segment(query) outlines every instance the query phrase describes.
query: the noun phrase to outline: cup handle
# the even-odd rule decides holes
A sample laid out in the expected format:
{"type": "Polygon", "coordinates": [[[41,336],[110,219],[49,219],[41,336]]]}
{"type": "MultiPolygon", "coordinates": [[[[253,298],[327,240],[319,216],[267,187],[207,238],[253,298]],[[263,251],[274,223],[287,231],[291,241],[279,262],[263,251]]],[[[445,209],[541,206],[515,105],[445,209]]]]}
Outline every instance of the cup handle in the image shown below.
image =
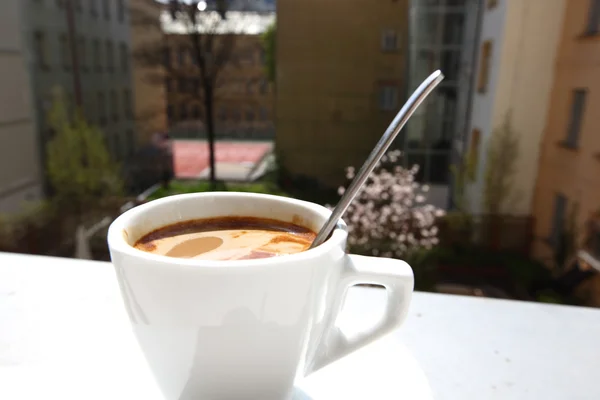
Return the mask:
{"type": "Polygon", "coordinates": [[[312,362],[307,369],[305,376],[376,340],[398,327],[406,317],[414,285],[414,279],[412,269],[406,262],[395,259],[370,257],[355,255],[347,255],[345,264],[329,314],[328,324],[321,343],[318,347],[312,362]],[[336,326],[336,321],[342,309],[349,288],[358,284],[374,284],[384,286],[387,293],[387,302],[384,315],[378,323],[367,329],[350,336],[336,326]]]}

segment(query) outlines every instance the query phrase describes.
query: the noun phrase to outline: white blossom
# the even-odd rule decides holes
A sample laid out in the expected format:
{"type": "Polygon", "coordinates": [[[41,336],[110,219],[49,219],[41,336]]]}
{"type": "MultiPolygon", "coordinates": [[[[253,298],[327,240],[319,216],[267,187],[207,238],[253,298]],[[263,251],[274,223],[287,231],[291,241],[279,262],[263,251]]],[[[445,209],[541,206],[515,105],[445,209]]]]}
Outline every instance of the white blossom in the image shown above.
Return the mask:
{"type": "MultiPolygon", "coordinates": [[[[445,214],[443,210],[426,203],[426,196],[430,186],[419,184],[415,179],[420,167],[415,165],[408,169],[397,165],[400,155],[400,151],[391,151],[385,155],[353,202],[349,207],[344,218],[347,222],[349,235],[348,244],[358,247],[357,251],[377,256],[396,257],[400,258],[412,251],[422,248],[429,249],[439,243],[438,237],[437,218],[445,214]]],[[[349,167],[346,171],[346,176],[350,181],[355,175],[355,168],[349,167]]],[[[337,192],[341,195],[345,192],[345,187],[340,187],[337,192]]]]}

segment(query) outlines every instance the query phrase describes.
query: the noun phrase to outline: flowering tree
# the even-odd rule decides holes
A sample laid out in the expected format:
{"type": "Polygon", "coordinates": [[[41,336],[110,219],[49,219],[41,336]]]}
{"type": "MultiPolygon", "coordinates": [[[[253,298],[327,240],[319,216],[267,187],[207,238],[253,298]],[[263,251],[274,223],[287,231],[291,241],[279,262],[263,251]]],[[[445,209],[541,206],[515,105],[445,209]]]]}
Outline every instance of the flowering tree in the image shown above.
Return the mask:
{"type": "MultiPolygon", "coordinates": [[[[415,176],[419,169],[416,165],[409,169],[394,165],[400,156],[400,151],[392,151],[382,157],[381,161],[368,179],[364,187],[349,207],[344,218],[348,225],[349,235],[348,242],[354,252],[378,256],[403,258],[417,250],[430,248],[438,243],[436,218],[444,215],[444,211],[432,205],[426,203],[426,194],[429,188],[416,182],[415,176]]],[[[354,178],[354,167],[347,167],[347,177],[350,180],[354,178]]],[[[343,194],[346,187],[339,187],[339,195],[343,194]]]]}

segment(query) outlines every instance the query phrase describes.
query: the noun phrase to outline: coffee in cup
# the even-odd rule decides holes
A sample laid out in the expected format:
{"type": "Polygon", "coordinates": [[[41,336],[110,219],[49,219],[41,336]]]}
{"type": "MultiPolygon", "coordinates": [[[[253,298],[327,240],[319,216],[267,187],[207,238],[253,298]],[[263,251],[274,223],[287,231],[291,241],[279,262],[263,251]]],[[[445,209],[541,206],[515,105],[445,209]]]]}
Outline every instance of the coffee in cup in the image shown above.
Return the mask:
{"type": "Polygon", "coordinates": [[[156,254],[173,257],[223,261],[265,258],[297,253],[307,250],[316,237],[316,232],[294,223],[281,221],[273,219],[244,216],[228,216],[224,217],[191,220],[169,225],[155,230],[145,235],[136,242],[134,247],[140,250],[156,254]]]}

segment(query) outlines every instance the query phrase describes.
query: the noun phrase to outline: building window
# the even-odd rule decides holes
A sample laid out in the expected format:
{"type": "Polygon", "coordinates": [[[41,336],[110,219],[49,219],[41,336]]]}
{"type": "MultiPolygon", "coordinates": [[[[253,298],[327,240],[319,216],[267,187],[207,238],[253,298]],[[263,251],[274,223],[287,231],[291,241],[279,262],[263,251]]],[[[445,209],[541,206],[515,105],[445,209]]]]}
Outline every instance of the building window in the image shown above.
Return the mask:
{"type": "Polygon", "coordinates": [[[259,58],[261,66],[266,64],[266,53],[265,49],[261,47],[259,50],[259,58]]]}
{"type": "Polygon", "coordinates": [[[234,61],[235,61],[241,64],[248,64],[252,63],[253,59],[252,49],[242,49],[233,57],[234,61]]]}
{"type": "Polygon", "coordinates": [[[247,121],[251,122],[255,120],[255,115],[253,110],[249,109],[245,111],[247,112],[246,113],[245,117],[246,121],[247,121]]]}
{"type": "Polygon", "coordinates": [[[223,122],[227,120],[227,110],[224,106],[220,106],[218,110],[218,119],[223,122]]]}
{"type": "Polygon", "coordinates": [[[480,93],[484,93],[487,89],[489,77],[489,71],[491,63],[492,43],[489,39],[482,44],[480,59],[478,82],[477,88],[480,93]]]}
{"type": "Polygon", "coordinates": [[[379,103],[380,109],[385,111],[394,110],[397,108],[398,96],[398,88],[395,86],[384,86],[380,88],[379,99],[379,103]]]}
{"type": "Polygon", "coordinates": [[[268,90],[268,83],[267,79],[263,78],[260,82],[260,93],[264,95],[267,94],[268,90]]]}
{"type": "Polygon", "coordinates": [[[112,90],[110,94],[111,111],[111,115],[114,122],[119,120],[119,104],[118,97],[116,91],[112,90]]]}
{"type": "Polygon", "coordinates": [[[470,140],[469,152],[468,156],[470,159],[470,168],[468,168],[469,178],[472,180],[476,179],[477,170],[479,159],[479,152],[481,136],[481,131],[478,129],[473,129],[470,140]]]}
{"type": "Polygon", "coordinates": [[[165,48],[163,51],[163,60],[164,66],[168,68],[171,67],[171,49],[169,48],[165,48]]]}
{"type": "Polygon", "coordinates": [[[170,125],[171,124],[174,122],[174,109],[172,105],[170,103],[167,107],[166,114],[167,112],[167,119],[170,125]]]}
{"type": "Polygon", "coordinates": [[[254,91],[254,84],[255,84],[254,80],[251,80],[246,83],[246,93],[248,94],[252,94],[254,91]]]}
{"type": "Polygon", "coordinates": [[[111,160],[113,160],[113,156],[112,151],[113,145],[112,136],[105,133],[104,134],[104,140],[106,148],[109,151],[111,160]]]}
{"type": "Polygon", "coordinates": [[[173,91],[173,79],[171,78],[165,78],[165,88],[167,93],[169,93],[173,91]]]}
{"type": "Polygon", "coordinates": [[[600,15],[600,0],[589,0],[589,7],[588,11],[587,24],[585,33],[588,35],[595,35],[599,33],[600,15]]]}
{"type": "Polygon", "coordinates": [[[98,92],[97,97],[98,113],[99,123],[103,126],[106,122],[107,118],[106,107],[106,103],[104,94],[102,92],[98,92]]]}
{"type": "Polygon", "coordinates": [[[59,37],[59,41],[61,61],[64,68],[66,69],[70,69],[71,67],[71,55],[69,43],[68,39],[66,34],[60,34],[59,37]]]}
{"type": "Polygon", "coordinates": [[[127,146],[127,156],[130,157],[134,155],[135,154],[136,146],[136,142],[134,134],[132,130],[128,130],[126,134],[127,146]]]}
{"type": "Polygon", "coordinates": [[[398,48],[398,36],[396,30],[383,30],[381,37],[381,49],[384,51],[396,51],[398,48]]]}
{"type": "Polygon", "coordinates": [[[487,5],[488,9],[492,9],[497,6],[498,0],[488,0],[487,3],[487,5]]]}
{"type": "Polygon", "coordinates": [[[123,92],[123,100],[124,114],[127,118],[131,118],[133,113],[132,112],[131,96],[130,91],[129,89],[125,89],[123,92]]]}
{"type": "Polygon", "coordinates": [[[98,13],[97,0],[89,0],[90,8],[90,13],[93,17],[97,17],[98,15],[98,13]]]}
{"type": "Polygon", "coordinates": [[[66,0],[55,0],[57,7],[62,8],[64,8],[65,3],[63,2],[66,0]]]}
{"type": "Polygon", "coordinates": [[[113,158],[116,160],[121,160],[122,148],[121,142],[121,138],[119,134],[114,134],[112,135],[113,139],[113,143],[112,150],[113,158]]]}
{"type": "Polygon", "coordinates": [[[197,95],[200,94],[201,89],[200,86],[200,79],[198,78],[193,78],[191,83],[192,85],[192,87],[193,93],[197,95]]]}
{"type": "Polygon", "coordinates": [[[105,19],[109,20],[110,18],[110,0],[103,0],[103,14],[105,19]]]}
{"type": "Polygon", "coordinates": [[[569,122],[567,130],[567,135],[563,143],[566,146],[572,148],[576,148],[578,145],[579,136],[583,120],[583,115],[585,110],[585,106],[587,94],[587,89],[577,89],[573,91],[569,122]]]}
{"type": "Polygon", "coordinates": [[[240,122],[241,120],[241,116],[240,111],[238,108],[234,108],[232,111],[232,120],[235,122],[240,122]]]}
{"type": "Polygon", "coordinates": [[[87,91],[83,96],[82,100],[82,104],[83,114],[85,118],[86,122],[87,122],[91,123],[93,120],[95,109],[93,102],[89,97],[90,96],[87,91]]]}
{"type": "Polygon", "coordinates": [[[179,78],[178,81],[178,89],[179,93],[186,93],[187,89],[187,80],[184,78],[179,78]]]}
{"type": "Polygon", "coordinates": [[[261,122],[262,121],[266,121],[268,117],[268,112],[266,108],[267,107],[261,106],[260,109],[259,114],[261,122]]]}
{"type": "Polygon", "coordinates": [[[113,71],[114,67],[114,62],[113,45],[111,41],[107,40],[105,44],[106,54],[107,68],[109,71],[113,71]]]}
{"type": "Polygon", "coordinates": [[[559,243],[561,238],[560,237],[563,232],[567,205],[567,198],[563,195],[559,193],[555,196],[554,203],[554,209],[552,219],[551,231],[550,232],[549,241],[553,246],[557,246],[559,243]]]}
{"type": "Polygon", "coordinates": [[[198,104],[194,104],[192,110],[192,117],[195,121],[196,120],[200,119],[200,107],[198,104]]]}
{"type": "Polygon", "coordinates": [[[179,48],[178,53],[178,66],[181,67],[185,66],[186,62],[186,52],[187,52],[186,48],[182,46],[182,47],[179,48]]]}
{"type": "Polygon", "coordinates": [[[125,8],[124,1],[122,0],[117,0],[117,5],[118,11],[117,9],[119,23],[120,22],[124,22],[125,18],[125,8]]]}
{"type": "Polygon", "coordinates": [[[85,38],[82,36],[78,38],[79,53],[79,57],[78,57],[80,65],[82,70],[86,71],[88,66],[87,61],[87,55],[85,38]]]}
{"type": "Polygon", "coordinates": [[[33,37],[34,41],[34,47],[36,62],[39,67],[43,69],[48,69],[49,67],[47,56],[46,47],[46,40],[45,35],[40,31],[35,32],[33,37]]]}
{"type": "Polygon", "coordinates": [[[95,67],[96,71],[100,71],[102,70],[101,57],[101,47],[99,39],[94,39],[93,44],[94,69],[95,67]]]}
{"type": "Polygon", "coordinates": [[[461,68],[462,56],[460,51],[452,50],[442,50],[440,60],[440,68],[449,79],[456,79],[460,76],[461,68]]]}
{"type": "Polygon", "coordinates": [[[74,110],[76,105],[75,102],[75,97],[73,92],[71,91],[69,91],[65,93],[66,99],[66,104],[68,108],[70,113],[72,113],[74,110]]]}
{"type": "Polygon", "coordinates": [[[184,121],[188,119],[187,106],[187,104],[186,103],[182,103],[180,106],[180,120],[184,121]]]}
{"type": "Polygon", "coordinates": [[[129,64],[129,55],[127,46],[125,43],[121,43],[120,48],[121,68],[124,73],[128,72],[129,64]]]}

